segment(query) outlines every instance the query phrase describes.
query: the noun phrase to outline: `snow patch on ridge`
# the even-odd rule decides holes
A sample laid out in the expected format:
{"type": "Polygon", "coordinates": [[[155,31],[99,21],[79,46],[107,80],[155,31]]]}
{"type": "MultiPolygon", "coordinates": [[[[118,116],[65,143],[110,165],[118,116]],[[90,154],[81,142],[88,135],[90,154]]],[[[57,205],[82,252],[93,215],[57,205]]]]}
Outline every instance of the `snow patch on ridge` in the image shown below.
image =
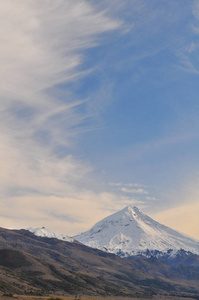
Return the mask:
{"type": "Polygon", "coordinates": [[[68,236],[62,234],[58,234],[49,230],[44,227],[40,228],[33,228],[31,227],[26,229],[28,230],[37,236],[44,237],[53,238],[57,238],[57,239],[69,242],[74,242],[74,239],[68,236]]]}

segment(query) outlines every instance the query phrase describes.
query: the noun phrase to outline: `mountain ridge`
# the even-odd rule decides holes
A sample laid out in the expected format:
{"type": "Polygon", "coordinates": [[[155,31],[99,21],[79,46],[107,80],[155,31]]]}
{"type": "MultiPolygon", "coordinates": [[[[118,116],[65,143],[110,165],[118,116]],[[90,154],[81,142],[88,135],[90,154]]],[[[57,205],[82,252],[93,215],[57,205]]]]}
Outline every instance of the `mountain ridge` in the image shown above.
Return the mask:
{"type": "Polygon", "coordinates": [[[56,233],[50,230],[45,228],[46,227],[36,228],[30,227],[25,229],[31,232],[37,236],[44,237],[53,238],[57,238],[57,239],[69,242],[74,242],[74,239],[66,235],[62,234],[56,233]]]}

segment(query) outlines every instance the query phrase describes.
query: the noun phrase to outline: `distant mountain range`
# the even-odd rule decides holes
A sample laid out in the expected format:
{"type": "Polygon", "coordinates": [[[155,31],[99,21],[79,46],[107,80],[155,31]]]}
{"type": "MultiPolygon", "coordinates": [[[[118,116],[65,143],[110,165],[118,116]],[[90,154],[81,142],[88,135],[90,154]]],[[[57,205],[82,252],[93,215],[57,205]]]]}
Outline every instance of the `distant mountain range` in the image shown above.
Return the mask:
{"type": "Polygon", "coordinates": [[[199,241],[186,235],[174,230],[155,221],[138,208],[133,206],[128,206],[121,210],[111,215],[98,222],[90,230],[75,236],[72,238],[66,235],[61,234],[57,234],[49,230],[44,227],[40,228],[28,228],[28,230],[38,236],[44,237],[55,238],[65,241],[72,242],[75,240],[80,242],[85,245],[115,254],[123,258],[155,257],[164,262],[171,260],[173,261],[177,258],[189,255],[190,253],[199,255],[199,241]]]}

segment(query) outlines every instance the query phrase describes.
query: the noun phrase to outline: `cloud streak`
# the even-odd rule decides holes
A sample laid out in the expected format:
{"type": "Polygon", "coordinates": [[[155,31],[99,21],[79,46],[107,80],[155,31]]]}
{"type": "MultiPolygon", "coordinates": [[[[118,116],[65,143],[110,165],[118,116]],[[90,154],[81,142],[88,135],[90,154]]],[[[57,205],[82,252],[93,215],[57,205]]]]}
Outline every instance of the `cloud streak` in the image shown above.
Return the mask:
{"type": "Polygon", "coordinates": [[[35,219],[42,218],[47,218],[48,204],[52,202],[51,211],[55,209],[58,200],[61,209],[54,215],[63,216],[62,209],[67,209],[64,203],[68,203],[70,198],[74,203],[78,198],[76,193],[84,188],[89,182],[88,175],[92,170],[89,164],[83,162],[72,154],[73,144],[79,133],[84,128],[82,124],[87,115],[79,112],[78,108],[85,102],[78,99],[68,90],[60,96],[59,86],[69,83],[86,74],[90,70],[83,70],[81,66],[84,58],[84,51],[89,48],[97,46],[102,40],[101,35],[120,28],[122,22],[108,18],[104,11],[98,11],[86,1],[46,1],[21,0],[16,3],[9,0],[1,4],[0,11],[1,39],[0,60],[1,67],[0,74],[0,93],[1,99],[0,122],[1,131],[0,135],[1,145],[0,149],[1,171],[0,177],[1,189],[2,208],[1,212],[5,219],[11,218],[15,219],[17,212],[22,221],[24,215],[26,220],[32,215],[32,201],[34,201],[34,213],[35,219]],[[13,211],[7,209],[11,203],[13,211]],[[49,197],[49,203],[44,197],[49,197]],[[46,213],[41,212],[46,209],[46,213]],[[54,201],[50,197],[54,197],[54,201]]]}
{"type": "Polygon", "coordinates": [[[141,188],[135,189],[131,189],[123,187],[122,189],[121,187],[121,191],[128,194],[140,194],[145,195],[143,194],[147,194],[149,193],[145,190],[141,188]]]}

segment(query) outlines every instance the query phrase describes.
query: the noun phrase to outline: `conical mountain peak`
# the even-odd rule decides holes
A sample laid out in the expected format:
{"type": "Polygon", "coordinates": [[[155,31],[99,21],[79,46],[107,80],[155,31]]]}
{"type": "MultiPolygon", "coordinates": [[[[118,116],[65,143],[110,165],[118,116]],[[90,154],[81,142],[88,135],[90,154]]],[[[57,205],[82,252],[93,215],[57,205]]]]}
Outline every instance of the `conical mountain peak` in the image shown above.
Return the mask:
{"type": "Polygon", "coordinates": [[[122,257],[157,251],[164,253],[166,253],[171,250],[177,251],[181,249],[194,253],[199,254],[199,241],[185,235],[176,231],[153,220],[138,208],[132,205],[129,205],[121,210],[105,218],[97,223],[88,231],[74,237],[77,240],[82,243],[91,247],[109,251],[110,252],[117,254],[119,253],[122,257]]]}
{"type": "Polygon", "coordinates": [[[112,214],[109,216],[103,219],[104,220],[113,218],[114,219],[118,218],[118,219],[122,217],[128,216],[129,217],[135,217],[146,216],[146,215],[142,210],[137,207],[133,205],[129,205],[127,206],[121,210],[112,214]]]}
{"type": "Polygon", "coordinates": [[[133,205],[130,205],[125,208],[133,215],[131,216],[136,216],[145,215],[145,214],[142,210],[137,207],[133,205]]]}

